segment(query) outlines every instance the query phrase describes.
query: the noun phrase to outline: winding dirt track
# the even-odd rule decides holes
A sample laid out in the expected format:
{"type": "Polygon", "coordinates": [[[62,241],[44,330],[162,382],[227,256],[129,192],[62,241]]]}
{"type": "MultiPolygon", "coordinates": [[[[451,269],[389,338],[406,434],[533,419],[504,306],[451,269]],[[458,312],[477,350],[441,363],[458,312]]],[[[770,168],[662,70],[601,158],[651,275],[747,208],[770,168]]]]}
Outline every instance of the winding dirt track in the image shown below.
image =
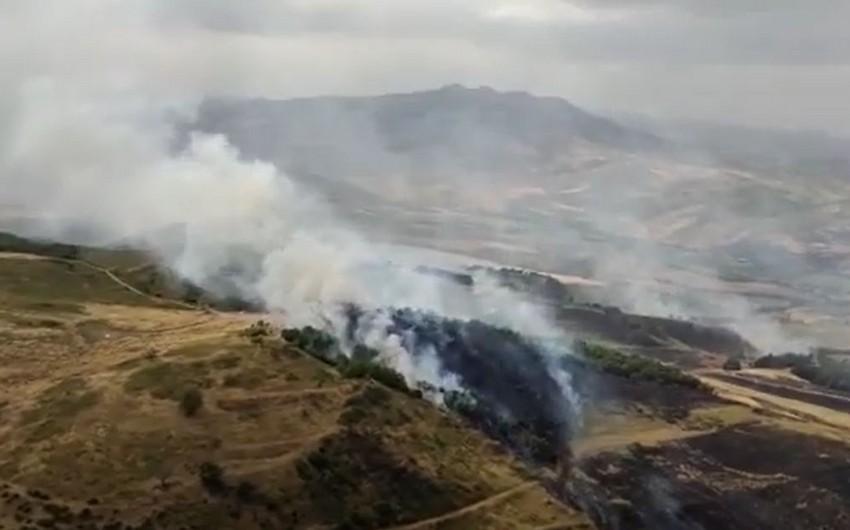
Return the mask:
{"type": "MultiPolygon", "coordinates": [[[[166,300],[153,296],[142,291],[123,280],[108,269],[84,260],[37,255],[38,254],[12,253],[0,252],[0,259],[24,259],[41,260],[59,263],[81,265],[104,275],[118,285],[134,294],[147,299],[159,305],[167,306],[169,305],[192,310],[201,310],[199,306],[188,303],[175,300],[166,300]]],[[[143,267],[150,266],[146,262],[143,267]]],[[[139,267],[134,267],[132,270],[139,267]]]]}
{"type": "Polygon", "coordinates": [[[509,489],[454,511],[435,517],[401,526],[393,527],[385,530],[412,530],[430,528],[435,526],[443,522],[458,518],[465,515],[496,504],[518,493],[533,488],[539,484],[534,481],[529,481],[520,484],[509,489]]]}
{"type": "Polygon", "coordinates": [[[174,300],[164,300],[151,295],[147,294],[121,279],[108,269],[83,260],[78,260],[59,258],[47,258],[51,261],[55,261],[68,263],[79,264],[106,275],[109,279],[125,289],[137,295],[162,305],[171,305],[187,309],[195,310],[199,310],[199,307],[188,303],[174,300]]]}

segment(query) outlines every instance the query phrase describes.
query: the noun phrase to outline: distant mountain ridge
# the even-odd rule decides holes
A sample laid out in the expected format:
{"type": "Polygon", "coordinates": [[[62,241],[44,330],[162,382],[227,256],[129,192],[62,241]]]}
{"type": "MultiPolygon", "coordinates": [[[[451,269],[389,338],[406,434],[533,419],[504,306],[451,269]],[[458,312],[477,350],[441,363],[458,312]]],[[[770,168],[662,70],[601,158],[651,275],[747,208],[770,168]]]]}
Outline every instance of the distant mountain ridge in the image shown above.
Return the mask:
{"type": "Polygon", "coordinates": [[[203,131],[224,134],[248,157],[271,161],[290,171],[339,176],[369,174],[439,175],[446,172],[462,171],[492,175],[549,166],[578,146],[632,151],[655,150],[664,145],[664,141],[654,135],[587,112],[561,98],[536,96],[523,92],[500,92],[488,87],[468,88],[458,85],[450,85],[439,89],[412,93],[349,97],[319,97],[284,100],[233,100],[211,99],[204,102],[192,127],[203,131]]]}

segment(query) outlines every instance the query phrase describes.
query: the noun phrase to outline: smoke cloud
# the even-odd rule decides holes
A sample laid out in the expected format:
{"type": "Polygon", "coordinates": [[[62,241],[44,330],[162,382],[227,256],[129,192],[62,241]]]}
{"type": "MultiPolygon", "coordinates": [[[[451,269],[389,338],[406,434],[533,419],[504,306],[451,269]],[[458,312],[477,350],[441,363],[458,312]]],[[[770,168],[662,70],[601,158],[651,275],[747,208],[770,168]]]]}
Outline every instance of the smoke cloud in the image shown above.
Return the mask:
{"type": "MultiPolygon", "coordinates": [[[[483,276],[471,290],[418,270],[405,259],[395,259],[387,246],[377,246],[335,217],[330,207],[318,196],[267,162],[244,159],[223,135],[192,132],[184,139],[177,125],[192,116],[205,93],[169,90],[161,81],[161,63],[152,71],[149,56],[110,56],[109,46],[119,40],[137,40],[140,51],[158,35],[173,43],[168,27],[136,3],[84,2],[74,7],[52,5],[48,14],[33,3],[13,3],[5,7],[4,25],[26,24],[33,34],[15,43],[12,53],[33,58],[32,62],[17,61],[0,79],[0,202],[37,221],[41,236],[60,236],[71,226],[100,243],[139,243],[188,280],[215,292],[225,270],[229,287],[236,286],[244,298],[261,300],[270,311],[281,313],[288,325],[340,325],[339,307],[351,303],[378,313],[358,334],[361,342],[373,347],[411,382],[422,380],[449,389],[458,388],[457,378],[443,370],[436,354],[411,356],[398,336],[389,332],[390,322],[379,318],[381,307],[410,307],[458,319],[478,319],[543,338],[560,335],[540,309],[483,276]],[[62,57],[55,56],[62,42],[68,46],[62,57]]],[[[200,83],[209,75],[239,75],[235,72],[216,73],[212,65],[209,72],[188,71],[200,83]]],[[[566,394],[571,393],[567,374],[556,375],[566,394]]]]}

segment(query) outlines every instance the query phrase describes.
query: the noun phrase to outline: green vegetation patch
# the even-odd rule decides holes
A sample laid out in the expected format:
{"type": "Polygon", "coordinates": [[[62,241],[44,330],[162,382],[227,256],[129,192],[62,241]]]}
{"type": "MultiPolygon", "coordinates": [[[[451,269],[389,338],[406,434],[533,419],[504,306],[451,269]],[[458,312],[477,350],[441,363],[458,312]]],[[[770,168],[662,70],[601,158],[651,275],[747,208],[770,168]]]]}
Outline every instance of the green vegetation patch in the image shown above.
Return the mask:
{"type": "Polygon", "coordinates": [[[624,377],[698,389],[706,388],[699,380],[675,367],[642,356],[625,354],[615,349],[596,343],[579,340],[576,344],[576,351],[593,366],[605,372],[624,377]]]}
{"type": "Polygon", "coordinates": [[[192,388],[208,388],[211,384],[208,365],[202,361],[198,361],[190,363],[183,363],[155,361],[131,373],[125,383],[124,390],[130,393],[148,392],[152,397],[159,399],[169,399],[177,401],[181,399],[186,391],[192,388]]]}
{"type": "Polygon", "coordinates": [[[344,377],[356,379],[371,379],[400,392],[409,393],[410,390],[403,376],[398,372],[376,361],[358,360],[353,360],[341,365],[340,369],[341,373],[344,377]]]}
{"type": "Polygon", "coordinates": [[[411,391],[402,375],[395,370],[383,364],[378,360],[379,352],[362,344],[355,345],[350,359],[340,352],[335,338],[327,333],[312,327],[308,326],[300,329],[294,328],[284,329],[281,334],[284,340],[296,346],[310,355],[324,362],[335,366],[344,377],[354,379],[371,379],[400,392],[419,394],[418,390],[411,391]]]}
{"type": "Polygon", "coordinates": [[[338,349],[338,344],[335,338],[327,333],[307,325],[305,328],[294,328],[284,329],[281,334],[282,338],[287,342],[292,344],[310,355],[330,364],[335,364],[341,356],[338,349]]]}
{"type": "Polygon", "coordinates": [[[71,428],[79,414],[97,404],[100,398],[100,393],[96,390],[89,388],[85,380],[78,378],[69,378],[47,389],[39,396],[35,407],[23,414],[20,421],[21,425],[32,428],[27,437],[30,441],[40,441],[65,433],[71,428]]]}

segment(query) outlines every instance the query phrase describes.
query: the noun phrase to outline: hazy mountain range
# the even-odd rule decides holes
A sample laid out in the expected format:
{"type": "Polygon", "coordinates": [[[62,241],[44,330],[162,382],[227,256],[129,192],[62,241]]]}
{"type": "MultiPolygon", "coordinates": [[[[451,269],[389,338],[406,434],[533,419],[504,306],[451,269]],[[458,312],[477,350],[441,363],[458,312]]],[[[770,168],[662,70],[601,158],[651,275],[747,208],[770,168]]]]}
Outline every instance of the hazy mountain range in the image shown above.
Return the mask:
{"type": "Polygon", "coordinates": [[[431,91],[366,97],[322,97],[287,100],[207,100],[190,128],[225,134],[246,157],[270,161],[334,203],[340,213],[360,225],[375,239],[465,253],[506,263],[587,276],[609,283],[626,281],[642,287],[618,292],[616,302],[645,312],[706,312],[713,316],[725,311],[706,310],[703,291],[740,290],[762,310],[787,312],[840,307],[850,298],[844,273],[850,263],[850,220],[845,207],[850,198],[850,142],[817,133],[757,130],[704,124],[666,124],[634,116],[613,119],[592,114],[562,99],[454,85],[431,91]],[[704,301],[692,300],[696,287],[704,301]]]}

